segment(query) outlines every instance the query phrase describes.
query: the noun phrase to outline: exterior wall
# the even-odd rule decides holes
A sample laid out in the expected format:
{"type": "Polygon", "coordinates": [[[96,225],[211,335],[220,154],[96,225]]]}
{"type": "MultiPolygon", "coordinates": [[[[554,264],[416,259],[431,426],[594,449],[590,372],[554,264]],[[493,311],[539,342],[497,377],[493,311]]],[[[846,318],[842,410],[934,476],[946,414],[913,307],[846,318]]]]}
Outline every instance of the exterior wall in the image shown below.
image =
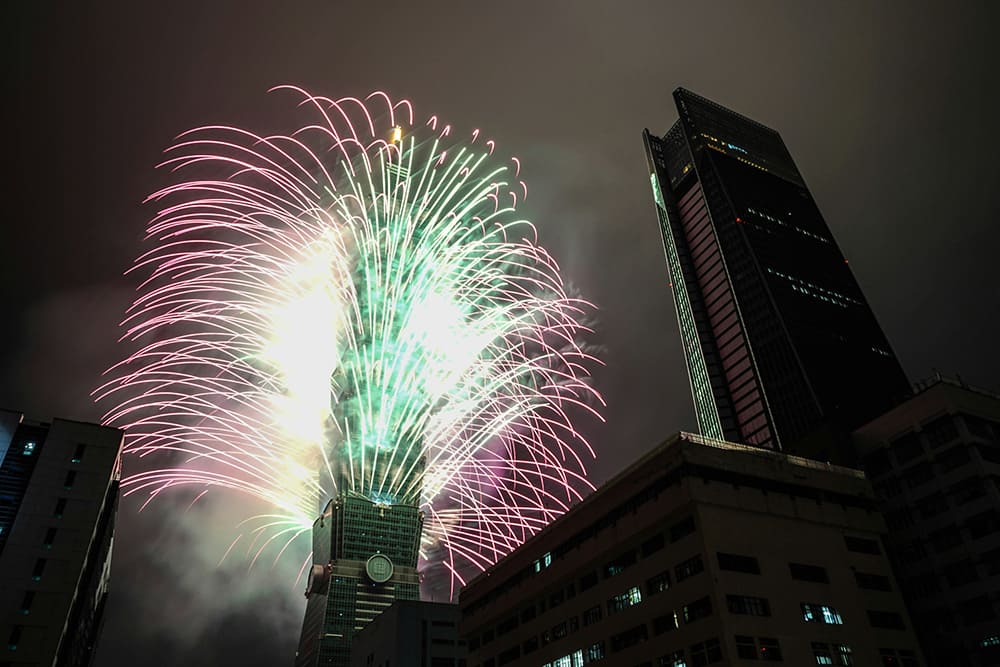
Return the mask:
{"type": "Polygon", "coordinates": [[[839,645],[849,646],[855,665],[876,664],[881,649],[888,648],[907,659],[898,665],[921,665],[915,637],[880,541],[885,526],[874,508],[872,490],[859,472],[751,448],[681,434],[653,451],[465,588],[460,597],[462,612],[460,635],[468,640],[470,666],[532,665],[570,667],[602,661],[614,665],[670,665],[741,664],[741,651],[759,660],[781,655],[786,664],[817,664],[817,652],[829,651],[833,660],[839,645]],[[843,623],[807,622],[805,604],[828,606],[843,623]],[[767,616],[742,613],[745,595],[766,599],[767,616]],[[796,580],[792,564],[822,575],[822,581],[796,580]],[[860,543],[876,554],[851,551],[860,543]],[[753,566],[734,571],[732,561],[753,566]]]}
{"type": "Polygon", "coordinates": [[[855,432],[856,441],[888,522],[890,552],[930,664],[945,667],[1000,665],[1000,430],[1000,397],[940,380],[891,411],[855,432]]]}
{"type": "Polygon", "coordinates": [[[25,448],[21,432],[30,432],[38,458],[16,513],[16,518],[0,557],[0,664],[13,666],[88,665],[92,660],[107,594],[114,518],[117,503],[122,431],[90,424],[55,419],[51,426],[22,423],[11,446],[25,448]]]}
{"type": "Polygon", "coordinates": [[[459,606],[452,604],[398,600],[356,635],[353,645],[351,667],[465,667],[466,662],[465,642],[458,639],[457,628],[459,617],[459,606]]]}

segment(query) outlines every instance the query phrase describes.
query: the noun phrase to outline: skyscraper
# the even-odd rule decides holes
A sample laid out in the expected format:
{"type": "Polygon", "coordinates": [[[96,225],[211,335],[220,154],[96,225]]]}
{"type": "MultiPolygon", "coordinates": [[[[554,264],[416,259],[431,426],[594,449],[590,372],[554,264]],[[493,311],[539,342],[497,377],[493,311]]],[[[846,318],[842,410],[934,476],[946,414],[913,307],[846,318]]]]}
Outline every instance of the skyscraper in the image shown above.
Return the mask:
{"type": "Polygon", "coordinates": [[[92,662],[108,591],[111,551],[119,484],[122,431],[97,425],[57,419],[50,423],[28,421],[16,412],[0,411],[0,642],[0,666],[86,666],[92,662]]]}
{"type": "MultiPolygon", "coordinates": [[[[306,589],[307,604],[295,667],[349,667],[354,635],[397,600],[419,600],[419,576],[416,569],[424,519],[419,507],[425,461],[419,436],[402,426],[403,401],[378,403],[376,408],[360,406],[366,390],[381,390],[385,381],[382,373],[372,373],[365,365],[378,356],[372,349],[378,345],[369,338],[358,344],[370,354],[343,362],[331,384],[340,389],[333,411],[336,447],[334,469],[319,473],[333,476],[337,495],[327,503],[313,527],[313,564],[306,589]],[[376,429],[365,423],[366,409],[395,428],[376,429]]],[[[370,309],[368,290],[359,290],[360,309],[370,309]]]]}
{"type": "Polygon", "coordinates": [[[881,413],[909,392],[908,380],[778,132],[683,89],[673,92],[680,118],[662,138],[644,130],[644,141],[698,424],[703,435],[832,460],[854,462],[847,443],[849,431],[881,413]]]}

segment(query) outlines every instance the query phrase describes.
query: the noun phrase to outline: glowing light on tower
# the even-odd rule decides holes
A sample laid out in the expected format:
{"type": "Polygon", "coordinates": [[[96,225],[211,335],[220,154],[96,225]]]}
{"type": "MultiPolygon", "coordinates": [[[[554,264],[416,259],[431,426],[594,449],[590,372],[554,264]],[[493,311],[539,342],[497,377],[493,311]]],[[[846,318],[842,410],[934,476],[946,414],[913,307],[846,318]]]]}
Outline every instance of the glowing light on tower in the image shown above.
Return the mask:
{"type": "Polygon", "coordinates": [[[132,267],[142,278],[140,291],[125,320],[125,338],[136,349],[110,371],[97,396],[113,402],[105,421],[126,428],[131,472],[122,483],[127,493],[155,497],[176,488],[249,494],[271,504],[274,516],[262,519],[273,533],[260,547],[283,551],[295,537],[309,530],[321,504],[341,492],[353,493],[378,502],[419,504],[425,513],[422,553],[461,582],[461,573],[489,566],[566,509],[587,487],[583,460],[592,454],[573,417],[596,412],[602,401],[588,381],[595,360],[581,344],[589,304],[568,294],[555,260],[539,245],[532,225],[516,216],[515,205],[527,192],[517,160],[494,158],[495,143],[476,130],[465,142],[436,118],[416,124],[410,102],[393,102],[384,92],[336,101],[284,86],[313,118],[286,135],[263,136],[234,127],[208,126],[183,133],[162,162],[179,179],[148,198],[159,209],[147,228],[151,247],[132,267]]]}

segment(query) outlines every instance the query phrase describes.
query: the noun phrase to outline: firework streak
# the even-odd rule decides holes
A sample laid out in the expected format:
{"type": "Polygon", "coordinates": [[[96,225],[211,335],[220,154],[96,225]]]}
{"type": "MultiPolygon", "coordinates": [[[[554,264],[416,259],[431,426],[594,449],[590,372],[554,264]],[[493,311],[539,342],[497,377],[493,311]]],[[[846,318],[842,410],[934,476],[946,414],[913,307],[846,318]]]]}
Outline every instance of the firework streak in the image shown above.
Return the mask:
{"type": "Polygon", "coordinates": [[[568,295],[555,261],[537,242],[533,225],[516,217],[515,205],[527,192],[516,157],[504,162],[493,157],[495,144],[475,131],[469,140],[455,140],[437,117],[415,125],[410,102],[394,102],[383,93],[335,101],[281,86],[313,120],[286,136],[260,136],[234,127],[210,126],[181,134],[163,162],[179,180],[148,198],[159,207],[147,230],[152,247],[132,268],[145,279],[123,325],[135,352],[111,369],[97,396],[114,404],[104,421],[125,428],[131,472],[122,483],[127,494],[144,494],[147,503],[165,491],[187,486],[196,500],[213,488],[255,496],[274,507],[273,514],[256,518],[255,558],[271,546],[279,554],[311,526],[319,507],[337,493],[358,493],[377,502],[419,504],[425,513],[424,567],[443,566],[455,581],[492,564],[568,508],[588,486],[583,461],[593,453],[573,423],[573,415],[597,414],[601,399],[589,383],[589,368],[597,362],[580,343],[589,304],[568,295]]]}

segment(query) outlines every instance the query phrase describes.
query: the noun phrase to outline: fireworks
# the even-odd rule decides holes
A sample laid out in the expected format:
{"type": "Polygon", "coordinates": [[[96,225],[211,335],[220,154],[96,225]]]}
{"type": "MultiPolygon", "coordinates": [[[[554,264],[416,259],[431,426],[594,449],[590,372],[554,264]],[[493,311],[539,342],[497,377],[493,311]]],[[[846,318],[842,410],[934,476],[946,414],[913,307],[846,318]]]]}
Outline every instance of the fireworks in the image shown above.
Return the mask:
{"type": "Polygon", "coordinates": [[[601,398],[588,383],[593,358],[580,343],[589,304],[567,294],[556,263],[538,243],[531,224],[516,217],[515,206],[527,193],[516,158],[506,162],[494,157],[495,144],[476,131],[464,142],[436,118],[415,124],[411,105],[380,93],[335,101],[283,86],[313,118],[288,136],[260,136],[234,127],[202,127],[179,136],[164,162],[180,180],[149,197],[160,209],[147,228],[152,247],[131,269],[145,278],[125,321],[125,337],[137,350],[109,371],[111,380],[96,392],[115,403],[105,421],[127,429],[126,452],[146,461],[122,482],[127,494],[144,493],[149,500],[175,487],[193,488],[198,498],[215,487],[252,495],[274,506],[273,518],[260,524],[257,554],[270,544],[280,551],[310,527],[320,505],[338,492],[359,493],[377,502],[419,504],[425,512],[424,554],[461,581],[461,572],[487,567],[565,510],[586,486],[583,458],[593,453],[573,424],[573,415],[595,412],[601,398]]]}

